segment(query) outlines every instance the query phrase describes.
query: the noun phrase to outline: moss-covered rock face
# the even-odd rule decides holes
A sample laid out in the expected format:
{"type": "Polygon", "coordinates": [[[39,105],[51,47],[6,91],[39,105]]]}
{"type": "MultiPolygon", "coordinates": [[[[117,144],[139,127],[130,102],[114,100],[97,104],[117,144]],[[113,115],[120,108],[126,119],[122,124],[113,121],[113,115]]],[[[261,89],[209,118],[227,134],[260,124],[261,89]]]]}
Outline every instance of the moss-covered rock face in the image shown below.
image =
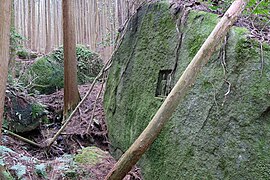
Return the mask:
{"type": "MultiPolygon", "coordinates": [[[[270,45],[263,44],[262,50],[258,42],[246,38],[247,30],[243,28],[233,27],[227,36],[226,41],[212,57],[208,63],[202,70],[194,85],[179,106],[171,119],[152,146],[139,162],[145,179],[267,179],[270,175],[270,56],[270,45]]],[[[161,2],[141,8],[128,26],[128,30],[121,45],[114,56],[107,84],[105,95],[105,110],[108,123],[109,133],[114,149],[119,149],[124,153],[147,125],[163,101],[166,94],[163,88],[167,89],[169,77],[173,74],[172,81],[174,85],[218,21],[218,16],[209,13],[191,11],[178,29],[180,30],[180,34],[177,33],[176,25],[177,21],[169,12],[169,7],[167,3],[161,2]]]]}
{"type": "MultiPolygon", "coordinates": [[[[60,48],[51,52],[50,54],[40,58],[31,66],[22,78],[25,85],[31,84],[32,88],[33,89],[37,90],[42,93],[49,94],[54,92],[58,89],[63,88],[64,82],[64,66],[63,49],[61,46],[60,48]]],[[[94,77],[98,74],[102,67],[103,63],[98,54],[92,52],[83,45],[77,45],[76,50],[78,66],[78,83],[83,84],[89,82],[91,82],[94,77]]]]}

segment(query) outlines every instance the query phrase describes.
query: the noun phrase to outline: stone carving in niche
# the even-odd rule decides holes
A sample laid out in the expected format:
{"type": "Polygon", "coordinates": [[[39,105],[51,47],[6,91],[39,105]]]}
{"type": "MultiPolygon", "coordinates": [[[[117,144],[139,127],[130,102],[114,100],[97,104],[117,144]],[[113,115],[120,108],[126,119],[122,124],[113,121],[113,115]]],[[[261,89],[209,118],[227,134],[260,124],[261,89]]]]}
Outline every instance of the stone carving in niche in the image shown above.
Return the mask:
{"type": "Polygon", "coordinates": [[[172,70],[170,69],[168,70],[160,70],[159,74],[158,79],[157,85],[156,92],[155,96],[158,97],[163,97],[167,96],[170,92],[172,88],[172,70]]]}

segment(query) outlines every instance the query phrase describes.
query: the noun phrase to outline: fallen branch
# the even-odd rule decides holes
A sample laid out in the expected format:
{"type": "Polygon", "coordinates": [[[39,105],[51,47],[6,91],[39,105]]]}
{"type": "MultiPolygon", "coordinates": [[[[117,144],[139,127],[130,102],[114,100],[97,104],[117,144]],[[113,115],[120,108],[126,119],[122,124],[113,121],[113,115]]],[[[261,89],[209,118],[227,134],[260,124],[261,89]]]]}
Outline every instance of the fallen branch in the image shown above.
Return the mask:
{"type": "Polygon", "coordinates": [[[125,152],[106,177],[105,180],[122,180],[126,175],[132,168],[151,145],[157,137],[162,129],[166,123],[171,117],[177,107],[189,89],[193,85],[197,75],[202,68],[208,61],[220,42],[225,36],[240,14],[248,1],[249,0],[235,0],[216,26],[195,56],[186,69],[170,93],[155,115],[146,128],[126,152],[125,152]]]}
{"type": "Polygon", "coordinates": [[[28,139],[21,136],[17,134],[3,128],[2,127],[3,132],[7,134],[9,134],[19,139],[32,145],[37,147],[41,147],[41,145],[28,139]]]}

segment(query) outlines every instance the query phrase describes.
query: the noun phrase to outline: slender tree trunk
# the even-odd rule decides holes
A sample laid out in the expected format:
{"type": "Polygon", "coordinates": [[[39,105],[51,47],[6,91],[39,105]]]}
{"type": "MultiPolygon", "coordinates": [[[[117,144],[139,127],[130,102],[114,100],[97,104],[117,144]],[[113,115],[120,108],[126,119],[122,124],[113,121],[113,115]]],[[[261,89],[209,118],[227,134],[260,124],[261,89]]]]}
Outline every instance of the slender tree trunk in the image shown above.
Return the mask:
{"type": "MultiPolygon", "coordinates": [[[[27,14],[28,14],[27,5],[28,4],[27,0],[23,0],[24,4],[23,5],[23,26],[21,27],[24,27],[24,37],[28,37],[28,34],[27,23],[28,25],[27,21],[27,17],[28,19],[27,14]]],[[[24,47],[28,48],[28,44],[27,41],[24,41],[24,47]]]]}
{"type": "MultiPolygon", "coordinates": [[[[63,45],[63,23],[59,23],[59,29],[58,27],[59,33],[59,45],[63,45]]],[[[58,6],[58,13],[59,13],[58,17],[62,17],[60,16],[63,14],[61,6],[61,4],[59,1],[58,6]]],[[[61,18],[59,18],[59,21],[62,21],[61,18]]]]}
{"type": "MultiPolygon", "coordinates": [[[[4,106],[5,94],[6,86],[8,71],[9,55],[10,35],[11,12],[11,5],[12,1],[10,0],[1,0],[0,7],[0,146],[2,143],[2,131],[1,133],[2,127],[3,118],[4,106]]],[[[4,166],[0,165],[0,179],[6,179],[4,166]]]]}
{"type": "Polygon", "coordinates": [[[61,40],[60,33],[61,32],[59,27],[61,23],[59,23],[59,3],[58,1],[54,2],[56,3],[56,8],[55,17],[56,15],[55,19],[56,33],[57,34],[56,37],[57,44],[56,42],[56,47],[59,47],[61,43],[59,42],[61,41],[60,38],[61,40]]]}
{"type": "Polygon", "coordinates": [[[74,2],[69,0],[63,0],[62,2],[63,14],[63,33],[64,39],[63,37],[64,47],[64,116],[67,116],[69,111],[76,107],[80,99],[80,98],[77,85],[77,71],[76,50],[75,28],[74,15],[74,2]]]}
{"type": "Polygon", "coordinates": [[[40,40],[37,40],[41,38],[39,37],[40,35],[40,25],[41,27],[40,18],[40,8],[41,4],[40,6],[40,1],[37,1],[37,26],[36,41],[37,39],[36,48],[39,53],[40,51],[40,40]]]}
{"type": "Polygon", "coordinates": [[[36,51],[36,16],[35,18],[36,12],[35,13],[36,9],[36,5],[35,0],[31,0],[31,3],[32,7],[31,5],[32,12],[31,17],[32,21],[31,34],[31,49],[34,51],[36,51]]]}
{"type": "MultiPolygon", "coordinates": [[[[13,42],[10,35],[10,44],[11,44],[10,48],[10,52],[9,67],[11,74],[12,78],[14,79],[16,75],[15,72],[15,63],[16,53],[16,49],[15,47],[16,45],[14,41],[13,42]]],[[[10,25],[12,29],[12,31],[15,31],[15,13],[14,4],[14,0],[12,0],[11,11],[11,25],[10,25]]]]}
{"type": "Polygon", "coordinates": [[[123,2],[120,0],[118,0],[118,4],[116,4],[117,6],[118,24],[119,27],[122,26],[123,22],[123,11],[124,11],[122,7],[123,6],[123,2]]]}
{"type": "Polygon", "coordinates": [[[41,48],[43,53],[46,53],[46,31],[47,27],[46,18],[46,5],[47,1],[46,3],[47,0],[42,1],[44,0],[42,0],[41,3],[41,12],[40,12],[42,16],[41,17],[41,34],[42,36],[43,34],[42,39],[38,40],[40,41],[41,48]]]}
{"type": "Polygon", "coordinates": [[[97,48],[97,44],[99,35],[99,13],[98,2],[96,1],[94,5],[95,15],[95,32],[94,45],[95,47],[94,46],[95,50],[97,48]]]}
{"type": "Polygon", "coordinates": [[[32,40],[31,33],[32,32],[31,25],[32,24],[31,19],[32,21],[31,14],[32,16],[31,10],[32,12],[31,4],[31,0],[26,0],[28,1],[27,6],[28,10],[27,8],[28,11],[26,12],[28,12],[27,17],[27,33],[28,41],[27,46],[29,49],[30,51],[31,49],[31,44],[32,40]]]}
{"type": "Polygon", "coordinates": [[[45,16],[46,32],[46,42],[45,53],[48,54],[46,53],[50,52],[51,48],[51,11],[50,0],[46,0],[45,5],[45,13],[46,11],[45,16]]]}
{"type": "Polygon", "coordinates": [[[125,176],[132,168],[151,145],[157,137],[162,129],[166,123],[171,117],[176,108],[190,88],[195,81],[197,75],[201,69],[208,61],[218,45],[227,33],[229,29],[233,24],[242,11],[248,1],[240,0],[236,0],[227,11],[215,28],[209,36],[195,56],[182,75],[166,99],[146,128],[142,133],[127,151],[123,155],[108,174],[105,180],[122,180],[125,176]]]}

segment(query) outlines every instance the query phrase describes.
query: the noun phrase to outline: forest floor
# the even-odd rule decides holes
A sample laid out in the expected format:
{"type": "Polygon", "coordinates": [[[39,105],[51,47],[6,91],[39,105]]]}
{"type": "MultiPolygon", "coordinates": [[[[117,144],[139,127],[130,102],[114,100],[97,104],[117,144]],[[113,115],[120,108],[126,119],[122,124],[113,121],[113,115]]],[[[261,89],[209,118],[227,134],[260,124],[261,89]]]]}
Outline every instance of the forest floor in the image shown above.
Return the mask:
{"type": "MultiPolygon", "coordinates": [[[[4,134],[3,139],[3,146],[10,149],[4,150],[3,157],[6,166],[14,177],[30,180],[43,179],[48,179],[52,180],[57,179],[74,179],[72,172],[67,173],[67,171],[74,170],[77,174],[75,179],[97,179],[103,180],[116,161],[108,152],[110,143],[108,138],[108,134],[103,107],[103,100],[102,96],[103,92],[102,84],[98,83],[94,87],[92,91],[68,124],[65,129],[57,139],[50,149],[40,148],[34,147],[10,135],[4,134]],[[84,167],[76,167],[70,157],[78,153],[83,148],[93,146],[98,147],[100,152],[102,151],[103,155],[102,162],[92,165],[84,165],[84,167]],[[97,96],[101,91],[101,96],[97,96]],[[80,168],[84,169],[83,173],[80,168]],[[93,123],[89,124],[90,120],[93,123]]],[[[47,117],[54,123],[48,124],[43,124],[36,130],[23,136],[36,142],[41,144],[53,136],[61,128],[61,110],[63,106],[63,90],[61,90],[49,95],[42,95],[36,96],[36,99],[47,107],[48,112],[47,117]]],[[[141,179],[140,170],[135,168],[126,176],[125,180],[137,179],[141,179]]],[[[79,90],[82,98],[86,94],[90,86],[91,85],[80,85],[79,90]]]]}

